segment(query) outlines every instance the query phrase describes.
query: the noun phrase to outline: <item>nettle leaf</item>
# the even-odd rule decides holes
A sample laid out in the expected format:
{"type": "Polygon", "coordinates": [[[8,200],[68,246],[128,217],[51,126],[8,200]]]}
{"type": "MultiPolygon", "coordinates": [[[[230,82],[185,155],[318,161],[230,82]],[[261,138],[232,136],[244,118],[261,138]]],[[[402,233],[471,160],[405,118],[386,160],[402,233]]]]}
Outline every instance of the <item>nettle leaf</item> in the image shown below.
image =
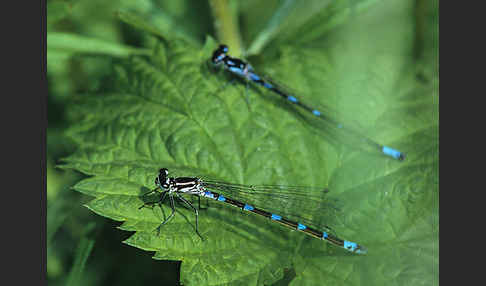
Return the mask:
{"type": "Polygon", "coordinates": [[[283,269],[294,268],[296,276],[291,285],[431,285],[438,275],[438,96],[432,85],[417,81],[412,57],[413,15],[412,5],[394,8],[392,2],[310,45],[281,45],[277,54],[254,68],[273,74],[287,85],[304,92],[308,99],[334,107],[345,118],[358,122],[368,136],[407,153],[406,162],[399,162],[384,156],[361,151],[309,126],[304,114],[271,93],[236,82],[228,85],[228,76],[211,72],[206,63],[217,44],[210,38],[202,48],[177,39],[157,40],[151,56],[135,56],[114,66],[112,91],[97,94],[76,96],[67,113],[78,122],[70,128],[69,135],[79,144],[79,150],[65,160],[63,167],[75,169],[91,176],[75,185],[74,189],[95,197],[86,207],[101,215],[124,223],[119,228],[135,233],[124,243],[155,253],[153,258],[163,260],[182,260],[181,277],[184,285],[269,285],[283,278],[283,269]],[[209,201],[209,208],[200,211],[199,230],[206,239],[202,242],[195,232],[195,218],[192,211],[179,205],[175,217],[163,227],[159,237],[154,230],[170,212],[168,206],[138,209],[144,202],[140,196],[155,187],[154,180],[161,167],[167,167],[172,175],[209,177],[234,183],[329,186],[328,198],[337,211],[315,213],[315,220],[326,221],[341,237],[355,241],[367,247],[370,253],[365,256],[355,255],[241,210],[209,201]],[[249,95],[249,106],[244,98],[247,91],[249,95]]]}

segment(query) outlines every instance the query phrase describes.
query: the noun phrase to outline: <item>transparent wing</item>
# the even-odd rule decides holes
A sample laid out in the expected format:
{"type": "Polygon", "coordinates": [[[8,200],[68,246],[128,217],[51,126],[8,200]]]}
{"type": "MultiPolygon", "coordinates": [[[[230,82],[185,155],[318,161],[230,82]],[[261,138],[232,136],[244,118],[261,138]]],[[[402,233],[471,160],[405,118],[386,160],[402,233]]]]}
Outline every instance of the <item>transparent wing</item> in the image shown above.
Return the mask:
{"type": "Polygon", "coordinates": [[[328,138],[332,140],[339,138],[339,142],[361,147],[365,150],[373,152],[382,152],[383,145],[369,138],[360,131],[365,129],[355,120],[343,120],[336,110],[329,107],[329,106],[309,101],[299,93],[294,92],[293,90],[283,84],[276,81],[270,77],[263,75],[258,75],[263,79],[273,85],[277,89],[286,94],[292,96],[298,101],[293,103],[307,110],[305,112],[302,110],[306,116],[308,123],[309,123],[318,129],[325,131],[330,135],[334,136],[334,138],[328,138]]]}
{"type": "Polygon", "coordinates": [[[209,180],[204,180],[202,183],[205,188],[211,191],[222,194],[226,197],[281,216],[288,219],[321,229],[323,228],[330,229],[323,220],[325,218],[335,214],[337,210],[330,199],[326,199],[327,188],[321,187],[293,186],[271,185],[249,185],[235,184],[209,180]]]}
{"type": "Polygon", "coordinates": [[[260,78],[276,87],[280,90],[286,94],[291,95],[295,97],[302,103],[308,106],[321,112],[325,117],[334,121],[339,121],[338,111],[325,104],[318,103],[314,100],[310,100],[306,93],[302,91],[296,90],[288,86],[282,82],[267,74],[256,71],[252,69],[251,71],[258,75],[260,78]]]}

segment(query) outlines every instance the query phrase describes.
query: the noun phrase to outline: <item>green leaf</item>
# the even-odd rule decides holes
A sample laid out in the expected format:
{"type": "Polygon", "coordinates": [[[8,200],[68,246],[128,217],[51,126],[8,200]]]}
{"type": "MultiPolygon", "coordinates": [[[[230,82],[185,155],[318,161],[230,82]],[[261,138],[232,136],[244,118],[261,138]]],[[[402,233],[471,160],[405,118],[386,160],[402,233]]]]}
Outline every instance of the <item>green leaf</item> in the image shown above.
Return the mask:
{"type": "Polygon", "coordinates": [[[48,54],[63,55],[63,52],[71,54],[78,53],[99,54],[103,54],[118,57],[126,57],[132,55],[141,55],[148,54],[148,51],[144,49],[135,48],[94,38],[82,36],[70,33],[54,32],[47,33],[47,47],[49,51],[48,54]]]}
{"type": "Polygon", "coordinates": [[[331,106],[346,118],[359,122],[363,132],[370,137],[407,153],[407,161],[401,162],[350,147],[308,126],[303,114],[273,94],[257,88],[249,89],[249,108],[247,104],[244,84],[225,85],[228,79],[222,74],[212,74],[206,63],[217,43],[210,39],[203,48],[176,39],[157,43],[150,57],[134,57],[114,67],[115,84],[111,92],[77,96],[69,106],[68,114],[77,124],[70,128],[69,134],[79,145],[79,150],[65,160],[64,168],[71,168],[93,176],[78,183],[74,188],[95,198],[86,206],[100,215],[122,222],[121,229],[135,232],[125,243],[154,253],[154,259],[182,260],[181,279],[186,285],[269,285],[283,278],[283,268],[294,268],[296,276],[291,285],[434,285],[438,280],[438,94],[432,85],[417,80],[413,58],[413,7],[409,2],[382,3],[374,10],[324,37],[312,38],[313,45],[286,44],[278,47],[278,53],[265,59],[265,64],[255,65],[255,70],[265,70],[306,95],[310,100],[331,106]],[[206,241],[201,241],[194,231],[195,217],[191,210],[179,206],[174,218],[164,226],[159,237],[154,231],[170,208],[138,209],[143,203],[140,195],[154,188],[154,179],[161,167],[167,167],[172,175],[209,177],[235,183],[329,186],[329,198],[338,210],[337,216],[323,210],[314,217],[327,223],[342,237],[363,244],[370,252],[365,256],[355,255],[243,211],[213,202],[208,209],[200,211],[199,228],[206,241]]]}

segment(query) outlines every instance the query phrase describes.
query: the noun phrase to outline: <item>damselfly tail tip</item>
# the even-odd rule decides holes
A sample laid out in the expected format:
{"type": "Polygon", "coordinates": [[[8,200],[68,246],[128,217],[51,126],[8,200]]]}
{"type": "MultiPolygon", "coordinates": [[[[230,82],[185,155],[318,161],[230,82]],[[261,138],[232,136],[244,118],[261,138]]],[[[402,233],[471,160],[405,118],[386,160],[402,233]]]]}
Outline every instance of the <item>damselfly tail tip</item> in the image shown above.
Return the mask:
{"type": "Polygon", "coordinates": [[[401,153],[398,159],[400,161],[404,161],[406,157],[407,156],[403,153],[401,153]]]}
{"type": "Polygon", "coordinates": [[[344,244],[343,247],[347,250],[357,254],[365,254],[367,253],[367,249],[364,247],[354,242],[344,240],[344,244]]]}
{"type": "Polygon", "coordinates": [[[405,158],[405,154],[399,151],[389,147],[385,146],[382,147],[382,152],[386,155],[387,155],[399,160],[399,161],[403,161],[405,158]]]}
{"type": "Polygon", "coordinates": [[[367,254],[367,249],[364,247],[360,245],[359,245],[355,252],[358,254],[363,254],[361,255],[367,254]]]}

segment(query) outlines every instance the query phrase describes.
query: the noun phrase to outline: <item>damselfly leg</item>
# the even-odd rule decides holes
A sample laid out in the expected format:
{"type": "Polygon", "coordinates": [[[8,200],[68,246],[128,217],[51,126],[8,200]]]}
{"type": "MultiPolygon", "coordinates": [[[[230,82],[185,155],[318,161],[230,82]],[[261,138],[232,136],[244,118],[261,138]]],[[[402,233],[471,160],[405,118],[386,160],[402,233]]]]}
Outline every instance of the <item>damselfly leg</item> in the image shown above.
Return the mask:
{"type": "Polygon", "coordinates": [[[181,200],[183,202],[188,206],[194,210],[196,219],[196,232],[201,239],[204,240],[204,239],[200,233],[199,234],[198,227],[198,210],[189,202],[181,196],[180,195],[176,193],[177,198],[181,200]]]}
{"type": "MultiPolygon", "coordinates": [[[[159,200],[151,202],[144,202],[144,204],[138,208],[141,209],[147,206],[150,206],[152,209],[155,204],[159,204],[160,207],[164,201],[168,191],[166,191],[161,193],[160,192],[160,196],[159,200]]],[[[155,189],[142,195],[142,199],[148,195],[155,192],[158,188],[155,189]]]]}
{"type": "Polygon", "coordinates": [[[173,197],[170,193],[169,196],[169,198],[171,210],[172,210],[170,215],[156,228],[158,237],[160,235],[160,231],[161,227],[169,221],[175,214],[175,206],[173,197]]]}

